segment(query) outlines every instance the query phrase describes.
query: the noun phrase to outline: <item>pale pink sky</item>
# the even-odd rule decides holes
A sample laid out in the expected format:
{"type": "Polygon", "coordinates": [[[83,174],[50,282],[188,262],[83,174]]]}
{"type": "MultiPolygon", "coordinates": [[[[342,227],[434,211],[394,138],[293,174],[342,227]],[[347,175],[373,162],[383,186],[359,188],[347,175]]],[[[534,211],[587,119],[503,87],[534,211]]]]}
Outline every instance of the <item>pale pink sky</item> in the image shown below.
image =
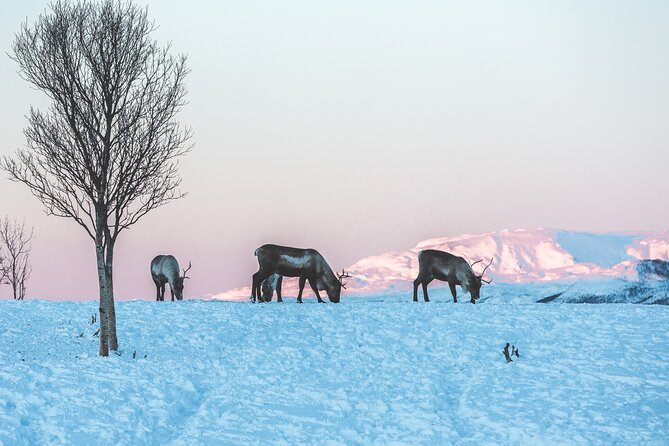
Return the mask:
{"type": "MultiPolygon", "coordinates": [[[[547,226],[583,230],[666,230],[669,214],[667,193],[669,86],[669,3],[662,1],[593,2],[589,1],[533,2],[263,2],[175,1],[141,1],[159,25],[157,38],[172,41],[176,50],[190,54],[189,101],[180,119],[194,128],[196,149],[182,161],[183,186],[189,197],[153,212],[122,237],[117,248],[115,287],[118,298],[155,298],[148,265],[154,255],[168,252],[193,265],[184,296],[200,296],[248,284],[257,264],[252,251],[264,242],[319,248],[334,269],[347,266],[368,255],[409,248],[422,239],[466,232],[473,233],[506,228],[547,226]]],[[[0,177],[0,212],[35,225],[32,278],[29,283],[28,298],[95,299],[98,293],[92,243],[74,222],[44,215],[40,203],[21,185],[11,183],[0,177]]],[[[30,105],[44,107],[47,100],[16,75],[16,65],[5,56],[22,19],[32,22],[47,3],[33,0],[5,5],[0,20],[0,135],[0,155],[12,154],[23,142],[24,116],[30,105]]],[[[8,287],[0,287],[0,299],[9,297],[8,287]]]]}

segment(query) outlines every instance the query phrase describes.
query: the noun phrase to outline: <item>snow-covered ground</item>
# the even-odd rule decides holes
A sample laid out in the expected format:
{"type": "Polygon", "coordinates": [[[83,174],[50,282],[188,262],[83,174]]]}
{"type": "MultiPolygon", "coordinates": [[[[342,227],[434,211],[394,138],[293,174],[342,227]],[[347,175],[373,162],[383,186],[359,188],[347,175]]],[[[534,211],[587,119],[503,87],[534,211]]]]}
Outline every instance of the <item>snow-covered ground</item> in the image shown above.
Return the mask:
{"type": "Polygon", "coordinates": [[[545,305],[452,303],[437,293],[431,303],[409,303],[407,295],[343,300],[341,304],[315,305],[314,301],[259,304],[207,301],[163,302],[130,301],[117,303],[121,356],[97,358],[97,324],[89,323],[98,306],[95,302],[0,301],[0,444],[95,444],[209,444],[307,444],[330,445],[373,444],[669,444],[669,307],[661,305],[545,305]],[[507,365],[501,352],[506,341],[518,346],[521,357],[507,365]]]}
{"type": "MultiPolygon", "coordinates": [[[[593,278],[574,282],[561,281],[511,284],[503,283],[488,285],[482,288],[480,303],[493,303],[497,304],[506,303],[522,304],[539,303],[625,303],[669,305],[669,280],[645,280],[641,281],[616,278],[600,279],[593,278]]],[[[444,287],[445,283],[435,281],[429,290],[430,296],[442,296],[446,299],[451,299],[450,291],[444,287]]],[[[423,297],[419,289],[419,298],[423,297]]]]}

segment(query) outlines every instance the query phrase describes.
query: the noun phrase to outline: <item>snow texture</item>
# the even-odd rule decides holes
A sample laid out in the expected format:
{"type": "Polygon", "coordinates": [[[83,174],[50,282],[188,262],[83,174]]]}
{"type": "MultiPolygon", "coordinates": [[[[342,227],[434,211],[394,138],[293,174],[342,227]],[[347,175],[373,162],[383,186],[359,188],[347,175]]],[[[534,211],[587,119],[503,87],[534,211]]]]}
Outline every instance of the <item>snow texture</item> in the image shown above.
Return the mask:
{"type": "MultiPolygon", "coordinates": [[[[89,320],[97,310],[96,302],[2,301],[0,309],[0,445],[108,444],[213,445],[243,444],[272,445],[560,444],[579,445],[640,444],[663,445],[669,442],[669,307],[642,305],[524,305],[494,304],[494,295],[484,304],[453,303],[443,290],[436,290],[431,303],[409,303],[407,294],[343,300],[341,304],[260,304],[208,301],[159,302],[131,301],[117,303],[121,356],[97,357],[96,325],[89,320]],[[501,351],[507,341],[520,348],[520,358],[507,365],[501,351]]],[[[558,285],[542,284],[544,293],[558,285]]]]}

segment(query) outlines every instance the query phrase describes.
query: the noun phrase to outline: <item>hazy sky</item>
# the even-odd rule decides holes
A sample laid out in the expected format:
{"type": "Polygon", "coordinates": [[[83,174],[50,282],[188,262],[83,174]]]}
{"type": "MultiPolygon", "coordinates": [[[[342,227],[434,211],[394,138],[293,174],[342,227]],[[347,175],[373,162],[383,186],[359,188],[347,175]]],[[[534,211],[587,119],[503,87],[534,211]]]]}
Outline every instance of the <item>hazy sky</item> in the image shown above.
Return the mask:
{"type": "MultiPolygon", "coordinates": [[[[204,295],[247,284],[257,265],[253,250],[266,241],[319,249],[334,268],[348,266],[363,256],[410,247],[423,238],[498,229],[542,226],[595,231],[669,229],[669,1],[444,1],[368,2],[145,1],[160,28],[155,35],[189,56],[189,102],[180,120],[193,127],[195,148],[180,164],[186,198],[154,211],[119,239],[115,267],[115,289],[118,298],[155,298],[148,266],[153,255],[172,252],[182,263],[193,262],[185,296],[204,295]]],[[[44,215],[40,202],[0,173],[0,212],[34,225],[33,275],[28,285],[28,298],[95,299],[98,294],[92,240],[72,221],[44,215]]],[[[46,97],[17,76],[15,64],[5,55],[22,20],[34,21],[47,2],[3,0],[0,22],[0,155],[9,155],[24,143],[25,115],[31,105],[45,107],[46,97]]],[[[9,297],[9,287],[0,287],[0,297],[9,297]]]]}

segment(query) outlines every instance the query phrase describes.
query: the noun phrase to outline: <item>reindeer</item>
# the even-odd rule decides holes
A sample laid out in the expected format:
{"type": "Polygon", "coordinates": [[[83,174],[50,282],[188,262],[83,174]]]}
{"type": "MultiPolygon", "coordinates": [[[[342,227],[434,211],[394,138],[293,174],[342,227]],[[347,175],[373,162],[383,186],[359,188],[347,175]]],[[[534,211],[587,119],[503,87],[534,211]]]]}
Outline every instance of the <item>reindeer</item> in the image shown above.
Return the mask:
{"type": "MultiPolygon", "coordinates": [[[[258,258],[259,270],[253,275],[252,290],[252,301],[256,303],[256,299],[261,302],[271,300],[271,294],[268,300],[261,293],[262,284],[264,280],[275,274],[284,277],[299,277],[299,290],[297,298],[297,303],[302,303],[302,293],[307,280],[317,298],[319,303],[325,302],[320,298],[319,290],[325,290],[330,301],[337,304],[340,300],[341,288],[347,289],[341,279],[351,276],[342,270],[342,274],[336,276],[321,254],[313,249],[303,249],[267,244],[256,249],[254,255],[258,258]]],[[[280,281],[277,290],[278,300],[282,301],[280,291],[280,281]]]]}
{"type": "Polygon", "coordinates": [[[418,276],[413,283],[413,299],[416,303],[418,299],[417,296],[418,285],[422,284],[424,300],[429,303],[427,290],[427,286],[431,281],[435,279],[448,282],[453,297],[454,303],[457,303],[456,290],[456,285],[460,285],[464,292],[469,292],[471,297],[470,303],[474,304],[479,299],[482,282],[490,284],[492,280],[488,281],[483,279],[483,275],[492,262],[492,258],[479,276],[475,274],[472,267],[483,260],[469,264],[465,259],[443,251],[433,250],[424,250],[418,253],[419,267],[419,271],[418,276]]]}
{"type": "Polygon", "coordinates": [[[164,301],[165,284],[169,282],[172,300],[173,302],[176,294],[177,300],[182,300],[183,296],[184,280],[189,278],[186,275],[187,271],[191,269],[191,263],[189,260],[189,267],[183,271],[183,276],[179,275],[180,266],[174,256],[170,255],[158,255],[151,261],[151,275],[157,289],[157,301],[164,301]]]}

